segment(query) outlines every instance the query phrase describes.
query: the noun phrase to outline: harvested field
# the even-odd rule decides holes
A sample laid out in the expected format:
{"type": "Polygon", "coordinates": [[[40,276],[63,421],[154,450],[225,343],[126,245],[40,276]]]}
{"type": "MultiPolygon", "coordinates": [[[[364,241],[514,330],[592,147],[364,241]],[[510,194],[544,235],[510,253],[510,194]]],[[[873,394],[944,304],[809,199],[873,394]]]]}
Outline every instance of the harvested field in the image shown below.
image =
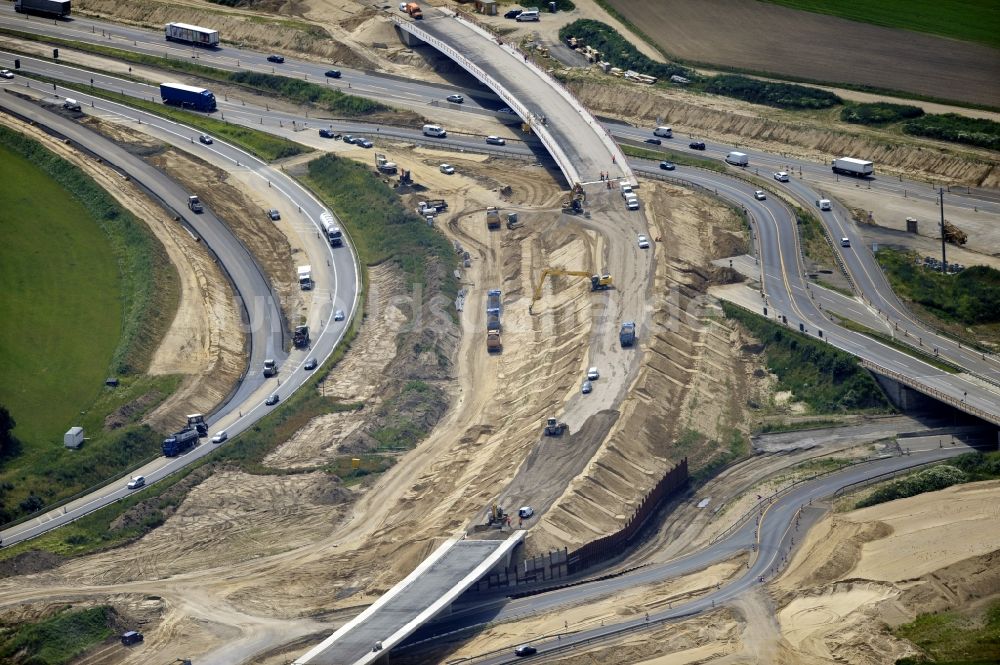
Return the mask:
{"type": "Polygon", "coordinates": [[[685,60],[828,82],[841,82],[909,92],[915,94],[993,106],[1000,106],[1000,79],[995,75],[1000,65],[1000,53],[996,49],[908,31],[880,27],[764,3],[735,0],[711,0],[695,3],[682,0],[610,0],[610,4],[672,56],[685,60]]]}

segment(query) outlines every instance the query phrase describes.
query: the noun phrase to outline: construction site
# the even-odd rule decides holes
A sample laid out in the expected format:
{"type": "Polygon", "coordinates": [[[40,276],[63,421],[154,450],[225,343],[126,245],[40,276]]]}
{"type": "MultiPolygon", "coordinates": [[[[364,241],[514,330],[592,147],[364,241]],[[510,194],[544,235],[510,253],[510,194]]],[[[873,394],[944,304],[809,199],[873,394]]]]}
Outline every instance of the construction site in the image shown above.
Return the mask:
{"type": "MultiPolygon", "coordinates": [[[[328,155],[360,166],[395,196],[411,223],[429,226],[455,249],[455,270],[428,259],[419,284],[396,259],[362,265],[364,289],[354,333],[313,389],[327,407],[320,413],[290,411],[277,428],[281,439],[253,462],[200,465],[156,499],[134,503],[115,518],[115,528],[158,522],[139,537],[77,557],[31,548],[0,562],[0,622],[4,627],[40,622],[64,610],[110,606],[118,626],[142,630],[142,646],[124,649],[116,636],[66,661],[78,665],[167,663],[281,665],[290,663],[367,609],[448,539],[489,540],[525,532],[505,575],[529,588],[544,576],[521,581],[530,562],[545,559],[546,582],[587,578],[564,558],[635,524],[624,549],[595,561],[592,574],[612,577],[686,557],[740,528],[765,497],[813,474],[903,450],[901,433],[932,447],[962,444],[934,412],[866,411],[816,414],[782,387],[755,335],[721,310],[719,292],[760,287],[734,269],[732,258],[756,253],[745,210],[715,192],[656,177],[640,177],[641,210],[631,210],[617,180],[567,184],[546,160],[393,137],[386,123],[373,151],[342,141],[342,131],[283,127],[281,134],[311,150],[270,165],[317,188],[312,163],[328,155]]],[[[818,502],[774,576],[719,607],[555,655],[539,654],[539,662],[679,665],[699,663],[890,663],[925,652],[893,630],[929,612],[958,612],[974,623],[997,602],[1000,481],[989,479],[856,510],[867,486],[818,502]]],[[[0,120],[82,170],[149,226],[178,270],[181,300],[146,372],[184,377],[176,390],[142,418],[159,432],[219,406],[242,379],[251,351],[240,305],[214,256],[142,189],[66,142],[4,114],[0,120]]],[[[309,244],[319,232],[290,209],[279,224],[263,212],[274,208],[272,185],[236,163],[229,168],[168,143],[148,128],[89,115],[84,124],[190,189],[224,222],[255,259],[278,298],[290,348],[308,355],[320,331],[316,312],[335,309],[309,244]]],[[[297,57],[456,86],[470,82],[431,55],[401,46],[390,22],[366,3],[344,0],[251,3],[235,8],[191,0],[143,4],[79,0],[86,17],[149,24],[168,18],[203,22],[211,11],[247,45],[293,51],[297,57]],[[333,40],[309,38],[296,25],[326,25],[333,40]],[[244,19],[255,12],[285,21],[267,29],[244,19]]],[[[682,575],[492,622],[403,648],[381,663],[441,663],[504,653],[526,643],[636,619],[700,598],[745,575],[757,546],[682,575]]],[[[801,125],[768,135],[746,127],[767,112],[726,99],[697,111],[689,93],[679,90],[666,102],[644,88],[628,95],[581,79],[569,86],[594,112],[645,125],[668,102],[677,134],[754,142],[756,147],[803,158],[825,153],[801,125]]],[[[825,190],[858,214],[867,211],[866,240],[897,240],[913,217],[908,247],[927,254],[937,250],[934,204],[894,200],[841,181],[825,190]]],[[[949,259],[997,267],[1000,237],[982,214],[949,210],[949,259]]],[[[499,134],[512,143],[531,139],[518,125],[435,107],[403,112],[445,123],[453,136],[499,134]]],[[[162,79],[161,71],[64,48],[65,60],[147,80],[162,79]]],[[[513,27],[510,35],[552,44],[556,27],[544,22],[513,27]]],[[[294,102],[240,91],[242,97],[276,112],[298,112],[294,102]]],[[[571,14],[619,25],[599,4],[587,1],[571,14]]],[[[965,155],[938,166],[977,178],[979,163],[965,155]]],[[[461,599],[505,597],[483,581],[461,599]]],[[[343,220],[348,243],[377,243],[343,220]]],[[[926,172],[901,156],[894,170],[926,176],[926,172]]],[[[189,426],[214,434],[198,417],[189,426]]]]}

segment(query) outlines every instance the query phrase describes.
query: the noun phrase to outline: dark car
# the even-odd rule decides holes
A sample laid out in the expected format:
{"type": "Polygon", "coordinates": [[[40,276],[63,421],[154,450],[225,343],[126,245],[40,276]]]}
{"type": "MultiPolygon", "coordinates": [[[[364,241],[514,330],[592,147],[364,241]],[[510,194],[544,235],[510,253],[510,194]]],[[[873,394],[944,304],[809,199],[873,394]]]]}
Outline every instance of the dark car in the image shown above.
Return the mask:
{"type": "Polygon", "coordinates": [[[325,76],[331,78],[341,78],[341,70],[332,69],[325,72],[325,76]]]}
{"type": "Polygon", "coordinates": [[[524,11],[521,9],[511,9],[504,14],[504,18],[509,19],[516,19],[518,15],[519,15],[524,11]]]}
{"type": "Polygon", "coordinates": [[[369,139],[361,137],[355,140],[355,144],[360,146],[364,148],[372,148],[373,144],[369,139]]]}
{"type": "Polygon", "coordinates": [[[273,221],[277,221],[281,219],[279,211],[276,209],[270,209],[266,212],[269,219],[273,221]]]}
{"type": "Polygon", "coordinates": [[[661,139],[657,138],[647,138],[644,142],[650,144],[659,145],[663,144],[662,143],[661,139]]]}
{"type": "Polygon", "coordinates": [[[284,57],[280,55],[272,55],[267,56],[267,61],[274,63],[284,63],[284,57]]]}
{"type": "Polygon", "coordinates": [[[661,170],[666,170],[671,171],[676,169],[675,164],[671,162],[667,161],[661,161],[659,166],[661,170]]]}
{"type": "Polygon", "coordinates": [[[696,150],[705,150],[706,146],[704,142],[698,141],[689,143],[689,148],[696,150]]]}
{"type": "Polygon", "coordinates": [[[537,653],[537,649],[530,645],[522,645],[514,649],[514,655],[521,657],[529,656],[533,655],[537,653]]]}
{"type": "Polygon", "coordinates": [[[269,406],[276,405],[279,401],[279,395],[275,393],[270,395],[265,401],[265,404],[269,406]]]}
{"type": "Polygon", "coordinates": [[[319,130],[320,137],[327,138],[335,139],[340,137],[340,134],[335,132],[331,129],[324,128],[319,130]]]}
{"type": "Polygon", "coordinates": [[[342,141],[349,144],[353,144],[355,143],[355,139],[356,138],[351,135],[348,134],[343,136],[342,141]]]}
{"type": "Polygon", "coordinates": [[[314,370],[318,365],[318,361],[314,358],[310,358],[304,363],[303,368],[305,370],[314,370]]]}
{"type": "Polygon", "coordinates": [[[213,138],[207,135],[203,134],[199,136],[199,141],[203,144],[208,145],[213,143],[213,138]]]}

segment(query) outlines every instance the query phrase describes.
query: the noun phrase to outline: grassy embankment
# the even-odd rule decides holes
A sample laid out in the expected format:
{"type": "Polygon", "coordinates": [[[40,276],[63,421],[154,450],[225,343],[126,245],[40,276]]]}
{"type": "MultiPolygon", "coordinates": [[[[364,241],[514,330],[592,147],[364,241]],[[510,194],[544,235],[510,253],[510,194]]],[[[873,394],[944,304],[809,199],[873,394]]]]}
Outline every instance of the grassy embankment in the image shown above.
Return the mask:
{"type": "Polygon", "coordinates": [[[5,212],[5,241],[0,248],[0,279],[7,289],[0,303],[0,366],[4,366],[4,381],[0,383],[0,399],[18,424],[12,432],[20,444],[0,465],[0,523],[11,521],[88,488],[154,455],[158,447],[157,435],[136,421],[174,390],[179,378],[141,376],[172,317],[178,300],[178,279],[163,248],[147,228],[119,205],[80,170],[19,133],[0,127],[0,173],[6,186],[0,191],[0,206],[5,212]],[[88,440],[78,452],[64,449],[63,433],[72,425],[84,426],[88,440]],[[119,418],[123,426],[113,430],[105,429],[105,417],[131,404],[130,413],[119,418]],[[107,376],[118,376],[122,384],[115,390],[102,386],[107,376]]]}
{"type": "Polygon", "coordinates": [[[71,662],[94,646],[106,640],[117,632],[116,615],[111,607],[100,606],[81,610],[64,609],[38,622],[7,624],[0,625],[0,660],[11,665],[64,665],[71,662]]]}
{"type": "Polygon", "coordinates": [[[880,485],[856,502],[854,508],[863,508],[894,500],[918,495],[943,489],[952,485],[1000,478],[1000,452],[979,453],[974,452],[961,455],[951,460],[914,472],[903,477],[880,485]]]}
{"type": "MultiPolygon", "coordinates": [[[[691,166],[719,172],[725,172],[727,167],[714,160],[702,159],[685,154],[676,152],[667,148],[654,148],[638,147],[625,144],[621,144],[621,148],[626,155],[646,159],[661,161],[670,161],[678,165],[691,166]]],[[[671,172],[663,170],[663,175],[670,176],[671,172]]]]}
{"type": "MultiPolygon", "coordinates": [[[[217,453],[197,462],[178,474],[61,528],[33,540],[0,550],[0,561],[34,550],[45,550],[68,558],[127,544],[162,524],[192,488],[211,472],[205,465],[233,465],[249,473],[284,474],[324,471],[337,476],[347,484],[356,483],[369,474],[382,472],[392,465],[395,457],[378,451],[370,455],[339,456],[326,465],[277,470],[262,463],[265,457],[315,416],[337,411],[360,409],[364,404],[338,401],[323,395],[316,389],[349,350],[365,313],[360,310],[344,340],[327,362],[317,370],[309,382],[248,431],[221,447],[217,453]],[[143,520],[115,527],[117,517],[129,510],[142,511],[143,520]],[[352,456],[360,459],[360,467],[352,468],[352,456]]],[[[387,260],[398,263],[409,281],[424,279],[451,302],[456,286],[452,274],[456,259],[452,248],[445,238],[404,209],[397,196],[368,170],[348,160],[325,157],[310,163],[308,182],[330,208],[337,211],[357,249],[363,265],[374,265],[387,260]],[[447,278],[435,282],[438,264],[447,278]]],[[[372,433],[386,453],[401,447],[410,447],[427,434],[422,422],[407,421],[401,412],[394,421],[386,415],[385,426],[372,433]]],[[[383,402],[382,410],[393,404],[414,401],[414,394],[422,399],[415,409],[444,399],[438,387],[411,380],[383,402]]]]}
{"type": "Polygon", "coordinates": [[[918,263],[918,253],[883,247],[876,255],[895,293],[909,302],[916,313],[956,337],[974,345],[984,344],[995,348],[1000,342],[1000,271],[986,266],[972,266],[960,273],[952,275],[942,274],[918,263]]]}
{"type": "Polygon", "coordinates": [[[909,640],[925,652],[926,657],[910,657],[896,660],[896,665],[994,665],[1000,661],[1000,603],[994,602],[979,611],[952,611],[919,615],[914,621],[897,627],[891,631],[897,637],[909,640]]]}
{"type": "Polygon", "coordinates": [[[781,326],[737,306],[723,301],[722,307],[726,317],[738,322],[760,342],[762,357],[769,371],[778,377],[778,390],[791,392],[794,400],[806,404],[812,414],[829,414],[853,412],[887,412],[893,409],[873,378],[857,363],[856,359],[824,342],[781,326]]]}
{"type": "Polygon", "coordinates": [[[887,27],[939,35],[965,41],[981,43],[994,48],[1000,48],[1000,6],[992,2],[969,1],[942,3],[937,0],[883,0],[877,3],[856,3],[849,0],[766,0],[772,3],[807,11],[835,16],[854,21],[887,27]]]}

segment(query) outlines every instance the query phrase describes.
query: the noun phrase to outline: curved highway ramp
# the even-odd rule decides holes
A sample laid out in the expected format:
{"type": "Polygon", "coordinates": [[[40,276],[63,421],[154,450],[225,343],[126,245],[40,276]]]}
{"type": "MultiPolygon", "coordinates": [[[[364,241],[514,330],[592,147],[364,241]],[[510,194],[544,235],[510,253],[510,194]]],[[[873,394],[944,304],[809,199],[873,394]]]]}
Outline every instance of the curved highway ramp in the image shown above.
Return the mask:
{"type": "Polygon", "coordinates": [[[438,10],[427,7],[423,19],[419,23],[391,14],[399,29],[445,54],[491,89],[513,109],[539,138],[555,160],[570,185],[600,181],[602,173],[637,184],[623,152],[603,126],[559,82],[533,63],[529,56],[471,21],[448,10],[438,10]]]}
{"type": "Polygon", "coordinates": [[[295,661],[293,665],[363,665],[374,661],[386,654],[390,648],[400,643],[422,625],[449,607],[454,600],[499,564],[506,564],[512,551],[523,539],[524,531],[517,530],[504,540],[467,540],[451,539],[445,542],[405,578],[354,619],[343,626],[320,644],[295,661]]]}

